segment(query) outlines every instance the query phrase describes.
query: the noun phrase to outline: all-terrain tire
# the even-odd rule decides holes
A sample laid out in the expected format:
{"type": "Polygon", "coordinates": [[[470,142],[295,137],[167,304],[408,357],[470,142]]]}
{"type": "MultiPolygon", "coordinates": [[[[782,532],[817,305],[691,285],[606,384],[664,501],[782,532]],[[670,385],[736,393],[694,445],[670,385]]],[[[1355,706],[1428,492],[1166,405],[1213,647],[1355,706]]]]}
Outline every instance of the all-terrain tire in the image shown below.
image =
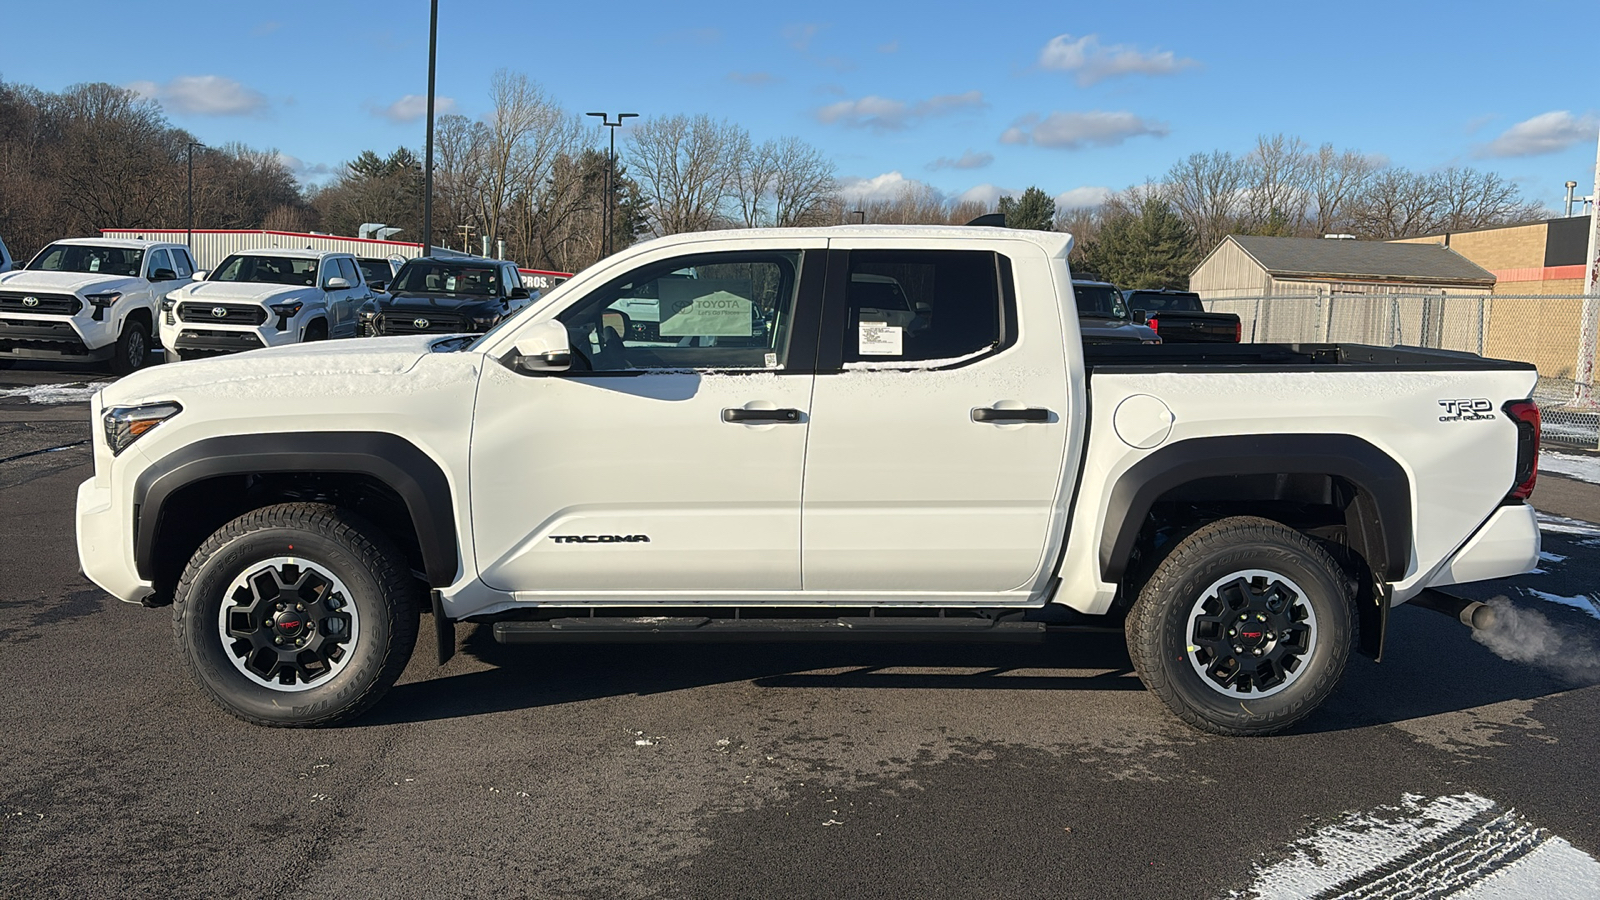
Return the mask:
{"type": "Polygon", "coordinates": [[[1335,689],[1348,662],[1356,630],[1356,613],[1347,577],[1327,551],[1309,537],[1271,520],[1242,516],[1219,520],[1190,533],[1159,563],[1130,610],[1125,625],[1129,653],[1143,684],[1180,718],[1200,730],[1228,736],[1263,736],[1286,728],[1313,712],[1335,689]],[[1248,640],[1225,630],[1246,619],[1251,622],[1248,640]],[[1287,616],[1266,607],[1273,602],[1287,609],[1287,616]],[[1285,661],[1274,671],[1271,656],[1285,661]],[[1242,579],[1243,573],[1267,573],[1242,579]],[[1235,680],[1224,684],[1231,670],[1235,680]]]}
{"type": "MultiPolygon", "coordinates": [[[[220,706],[245,721],[264,726],[309,727],[330,725],[353,719],[378,701],[400,676],[414,648],[419,620],[419,591],[402,553],[377,529],[358,516],[328,504],[285,503],[253,510],[231,521],[210,536],[192,556],[174,593],[173,630],[183,664],[194,681],[220,706]],[[310,677],[287,673],[288,682],[278,683],[279,675],[255,673],[248,641],[229,637],[237,621],[254,633],[243,607],[257,578],[282,577],[321,573],[323,588],[307,596],[325,598],[310,603],[300,622],[281,621],[264,631],[268,637],[281,632],[292,641],[343,630],[348,641],[338,661],[310,677]],[[338,611],[322,610],[328,621],[314,621],[321,603],[338,611]],[[343,616],[341,626],[330,621],[343,616]]],[[[277,651],[269,646],[260,652],[270,659],[277,651]]]]}
{"type": "Polygon", "coordinates": [[[306,329],[302,342],[310,342],[327,340],[329,336],[327,321],[319,319],[309,324],[306,329]]]}
{"type": "Polygon", "coordinates": [[[110,370],[116,375],[127,375],[145,366],[149,360],[150,350],[150,336],[148,327],[140,320],[131,317],[125,320],[109,363],[110,370]]]}

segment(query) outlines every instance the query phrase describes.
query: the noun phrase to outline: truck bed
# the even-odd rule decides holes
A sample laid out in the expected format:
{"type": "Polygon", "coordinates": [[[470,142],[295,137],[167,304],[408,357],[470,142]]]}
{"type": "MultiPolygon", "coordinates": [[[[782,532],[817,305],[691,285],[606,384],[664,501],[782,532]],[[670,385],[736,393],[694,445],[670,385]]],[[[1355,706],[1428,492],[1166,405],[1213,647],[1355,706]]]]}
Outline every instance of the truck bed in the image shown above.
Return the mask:
{"type": "Polygon", "coordinates": [[[1197,372],[1327,369],[1346,371],[1383,371],[1406,372],[1447,370],[1462,371],[1534,371],[1533,363],[1487,358],[1466,352],[1407,346],[1386,347],[1341,343],[1315,344],[1238,344],[1176,343],[1157,345],[1089,345],[1084,348],[1086,370],[1091,374],[1192,371],[1197,372]]]}

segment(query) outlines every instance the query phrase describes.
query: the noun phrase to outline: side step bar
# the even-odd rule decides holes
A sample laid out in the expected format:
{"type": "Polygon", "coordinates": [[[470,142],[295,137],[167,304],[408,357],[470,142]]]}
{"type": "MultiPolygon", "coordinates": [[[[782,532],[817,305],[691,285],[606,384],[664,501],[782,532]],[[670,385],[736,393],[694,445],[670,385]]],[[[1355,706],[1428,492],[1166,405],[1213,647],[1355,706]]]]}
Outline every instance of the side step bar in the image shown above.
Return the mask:
{"type": "Polygon", "coordinates": [[[897,617],[853,617],[833,619],[717,619],[689,616],[664,616],[656,617],[589,617],[531,621],[506,620],[494,623],[493,636],[499,643],[588,642],[596,643],[699,640],[718,641],[842,641],[857,640],[902,642],[927,640],[972,641],[1040,641],[1046,633],[1045,622],[1004,621],[976,618],[897,617]]]}

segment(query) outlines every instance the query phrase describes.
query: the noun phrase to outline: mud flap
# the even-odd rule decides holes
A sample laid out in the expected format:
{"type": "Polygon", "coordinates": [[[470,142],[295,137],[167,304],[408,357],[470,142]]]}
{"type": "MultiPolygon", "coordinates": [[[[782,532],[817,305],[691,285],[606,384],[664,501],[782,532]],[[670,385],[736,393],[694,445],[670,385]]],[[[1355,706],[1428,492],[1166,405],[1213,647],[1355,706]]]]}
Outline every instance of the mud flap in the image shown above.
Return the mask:
{"type": "Polygon", "coordinates": [[[443,666],[452,658],[456,650],[455,622],[447,617],[443,610],[442,593],[438,590],[431,590],[433,620],[435,625],[438,665],[443,666]]]}
{"type": "Polygon", "coordinates": [[[1361,654],[1371,658],[1376,662],[1381,662],[1385,648],[1387,628],[1393,597],[1393,587],[1386,583],[1371,586],[1369,597],[1359,604],[1358,610],[1360,631],[1358,649],[1361,654]]]}

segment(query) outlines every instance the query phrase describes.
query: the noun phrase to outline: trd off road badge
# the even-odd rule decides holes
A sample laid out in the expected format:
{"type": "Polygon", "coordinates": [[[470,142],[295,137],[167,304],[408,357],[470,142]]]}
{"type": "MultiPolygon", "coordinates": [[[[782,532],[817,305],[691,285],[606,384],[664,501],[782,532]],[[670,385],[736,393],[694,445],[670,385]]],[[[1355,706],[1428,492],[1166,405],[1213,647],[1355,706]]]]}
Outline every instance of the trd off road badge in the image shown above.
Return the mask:
{"type": "Polygon", "coordinates": [[[1477,398],[1473,399],[1454,399],[1437,401],[1446,414],[1439,416],[1439,422],[1473,421],[1494,419],[1493,405],[1487,398],[1477,398]]]}

